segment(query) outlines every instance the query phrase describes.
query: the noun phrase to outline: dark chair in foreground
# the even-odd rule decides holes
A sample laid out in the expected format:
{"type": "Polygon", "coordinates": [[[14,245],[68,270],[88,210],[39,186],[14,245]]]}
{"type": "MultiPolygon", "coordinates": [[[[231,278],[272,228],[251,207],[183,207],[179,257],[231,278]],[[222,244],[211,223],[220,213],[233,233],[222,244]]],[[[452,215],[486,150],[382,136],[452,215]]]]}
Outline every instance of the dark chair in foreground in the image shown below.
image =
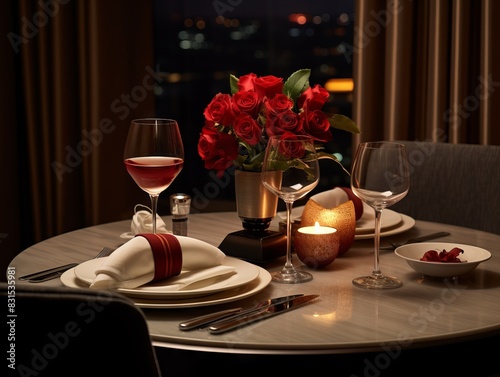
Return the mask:
{"type": "Polygon", "coordinates": [[[410,141],[401,141],[406,145],[410,163],[411,179],[409,194],[402,200],[390,208],[419,220],[434,221],[476,229],[494,233],[500,234],[500,146],[463,144],[456,144],[410,141]]]}
{"type": "Polygon", "coordinates": [[[123,376],[160,377],[160,372],[143,313],[124,297],[110,292],[31,286],[16,284],[15,289],[15,297],[11,286],[1,282],[4,308],[12,308],[11,316],[7,315],[8,333],[7,342],[7,363],[9,368],[15,368],[10,375],[51,376],[123,376]]]}

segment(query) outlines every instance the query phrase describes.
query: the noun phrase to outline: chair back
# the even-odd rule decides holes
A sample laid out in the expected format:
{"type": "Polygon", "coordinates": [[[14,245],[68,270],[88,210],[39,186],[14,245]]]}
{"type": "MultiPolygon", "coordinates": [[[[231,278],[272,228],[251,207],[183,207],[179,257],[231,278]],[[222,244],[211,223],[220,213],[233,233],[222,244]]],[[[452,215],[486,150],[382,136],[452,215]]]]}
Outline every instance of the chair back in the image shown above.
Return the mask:
{"type": "Polygon", "coordinates": [[[481,230],[493,233],[500,234],[500,146],[410,141],[397,141],[406,145],[410,164],[410,189],[408,195],[399,202],[390,208],[419,220],[434,221],[481,230]]]}
{"type": "Polygon", "coordinates": [[[135,376],[160,377],[160,372],[144,315],[130,300],[123,296],[112,292],[49,287],[21,284],[16,284],[14,297],[12,286],[1,282],[2,295],[13,310],[12,317],[6,316],[9,329],[7,360],[9,368],[15,368],[15,375],[50,376],[135,376]]]}

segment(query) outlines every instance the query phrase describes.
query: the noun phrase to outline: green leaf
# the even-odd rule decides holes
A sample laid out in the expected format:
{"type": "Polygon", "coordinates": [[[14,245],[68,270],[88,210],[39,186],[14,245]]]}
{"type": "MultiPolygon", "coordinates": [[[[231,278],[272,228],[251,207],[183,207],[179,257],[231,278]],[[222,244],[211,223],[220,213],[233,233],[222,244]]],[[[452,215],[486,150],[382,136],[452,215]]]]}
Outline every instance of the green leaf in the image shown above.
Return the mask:
{"type": "Polygon", "coordinates": [[[239,139],[235,134],[235,136],[238,141],[239,146],[245,148],[248,154],[251,155],[253,153],[253,149],[248,143],[243,140],[239,139]]]}
{"type": "Polygon", "coordinates": [[[238,78],[232,74],[230,74],[230,89],[232,95],[238,91],[238,86],[239,78],[238,78]]]}
{"type": "Polygon", "coordinates": [[[283,93],[293,100],[295,102],[303,91],[309,87],[309,78],[311,70],[309,69],[302,69],[293,73],[286,81],[283,88],[283,93]]]}
{"type": "Polygon", "coordinates": [[[234,160],[233,161],[234,165],[236,165],[239,169],[243,169],[246,158],[246,156],[238,155],[236,159],[234,160]]]}
{"type": "Polygon", "coordinates": [[[332,127],[336,128],[341,130],[348,131],[354,134],[358,134],[361,132],[355,122],[348,117],[345,116],[340,114],[334,114],[336,115],[329,116],[328,119],[331,126],[332,127]]]}
{"type": "Polygon", "coordinates": [[[243,164],[243,170],[247,171],[251,171],[260,172],[262,169],[262,165],[264,156],[264,152],[261,152],[252,159],[251,159],[249,163],[243,164]]]}

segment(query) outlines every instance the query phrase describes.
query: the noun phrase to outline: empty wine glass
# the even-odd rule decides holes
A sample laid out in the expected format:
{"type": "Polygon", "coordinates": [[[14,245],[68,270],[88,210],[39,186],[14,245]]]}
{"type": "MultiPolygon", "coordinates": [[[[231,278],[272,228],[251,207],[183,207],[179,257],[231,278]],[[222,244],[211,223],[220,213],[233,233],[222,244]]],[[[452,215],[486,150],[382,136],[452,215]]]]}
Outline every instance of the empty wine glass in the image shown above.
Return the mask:
{"type": "Polygon", "coordinates": [[[169,119],[147,118],[131,121],[124,152],[124,161],[127,171],[139,187],[150,195],[151,202],[153,233],[156,233],[156,225],[157,203],[160,193],[167,189],[183,168],[184,160],[184,149],[177,121],[169,119]]]}
{"type": "Polygon", "coordinates": [[[301,283],[312,280],[312,275],[305,271],[297,271],[292,264],[291,241],[291,214],[293,203],[307,194],[319,183],[319,168],[318,159],[312,138],[304,136],[283,137],[273,136],[268,143],[263,163],[261,178],[264,186],[279,197],[286,203],[287,215],[287,242],[286,263],[281,271],[272,272],[272,280],[281,283],[301,283]]]}
{"type": "Polygon", "coordinates": [[[396,278],[383,275],[379,266],[379,254],[381,219],[381,214],[383,209],[396,203],[406,196],[410,186],[409,166],[406,149],[403,144],[388,142],[368,142],[359,144],[357,148],[351,174],[351,187],[354,193],[364,202],[374,209],[375,213],[374,262],[374,268],[371,275],[359,277],[353,280],[354,285],[363,288],[376,289],[397,288],[402,286],[402,282],[396,278]]]}

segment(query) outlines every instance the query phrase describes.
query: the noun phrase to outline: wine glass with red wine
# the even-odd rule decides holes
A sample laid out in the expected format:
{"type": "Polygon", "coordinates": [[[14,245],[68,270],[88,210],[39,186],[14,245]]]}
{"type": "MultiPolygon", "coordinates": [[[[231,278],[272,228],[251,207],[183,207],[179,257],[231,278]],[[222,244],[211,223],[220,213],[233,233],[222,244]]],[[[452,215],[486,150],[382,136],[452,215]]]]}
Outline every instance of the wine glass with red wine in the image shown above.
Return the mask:
{"type": "Polygon", "coordinates": [[[127,171],[139,187],[150,195],[151,202],[153,233],[156,233],[156,225],[157,203],[160,193],[167,189],[183,168],[184,160],[184,149],[177,121],[169,119],[147,118],[131,121],[124,152],[124,161],[127,171]]]}

